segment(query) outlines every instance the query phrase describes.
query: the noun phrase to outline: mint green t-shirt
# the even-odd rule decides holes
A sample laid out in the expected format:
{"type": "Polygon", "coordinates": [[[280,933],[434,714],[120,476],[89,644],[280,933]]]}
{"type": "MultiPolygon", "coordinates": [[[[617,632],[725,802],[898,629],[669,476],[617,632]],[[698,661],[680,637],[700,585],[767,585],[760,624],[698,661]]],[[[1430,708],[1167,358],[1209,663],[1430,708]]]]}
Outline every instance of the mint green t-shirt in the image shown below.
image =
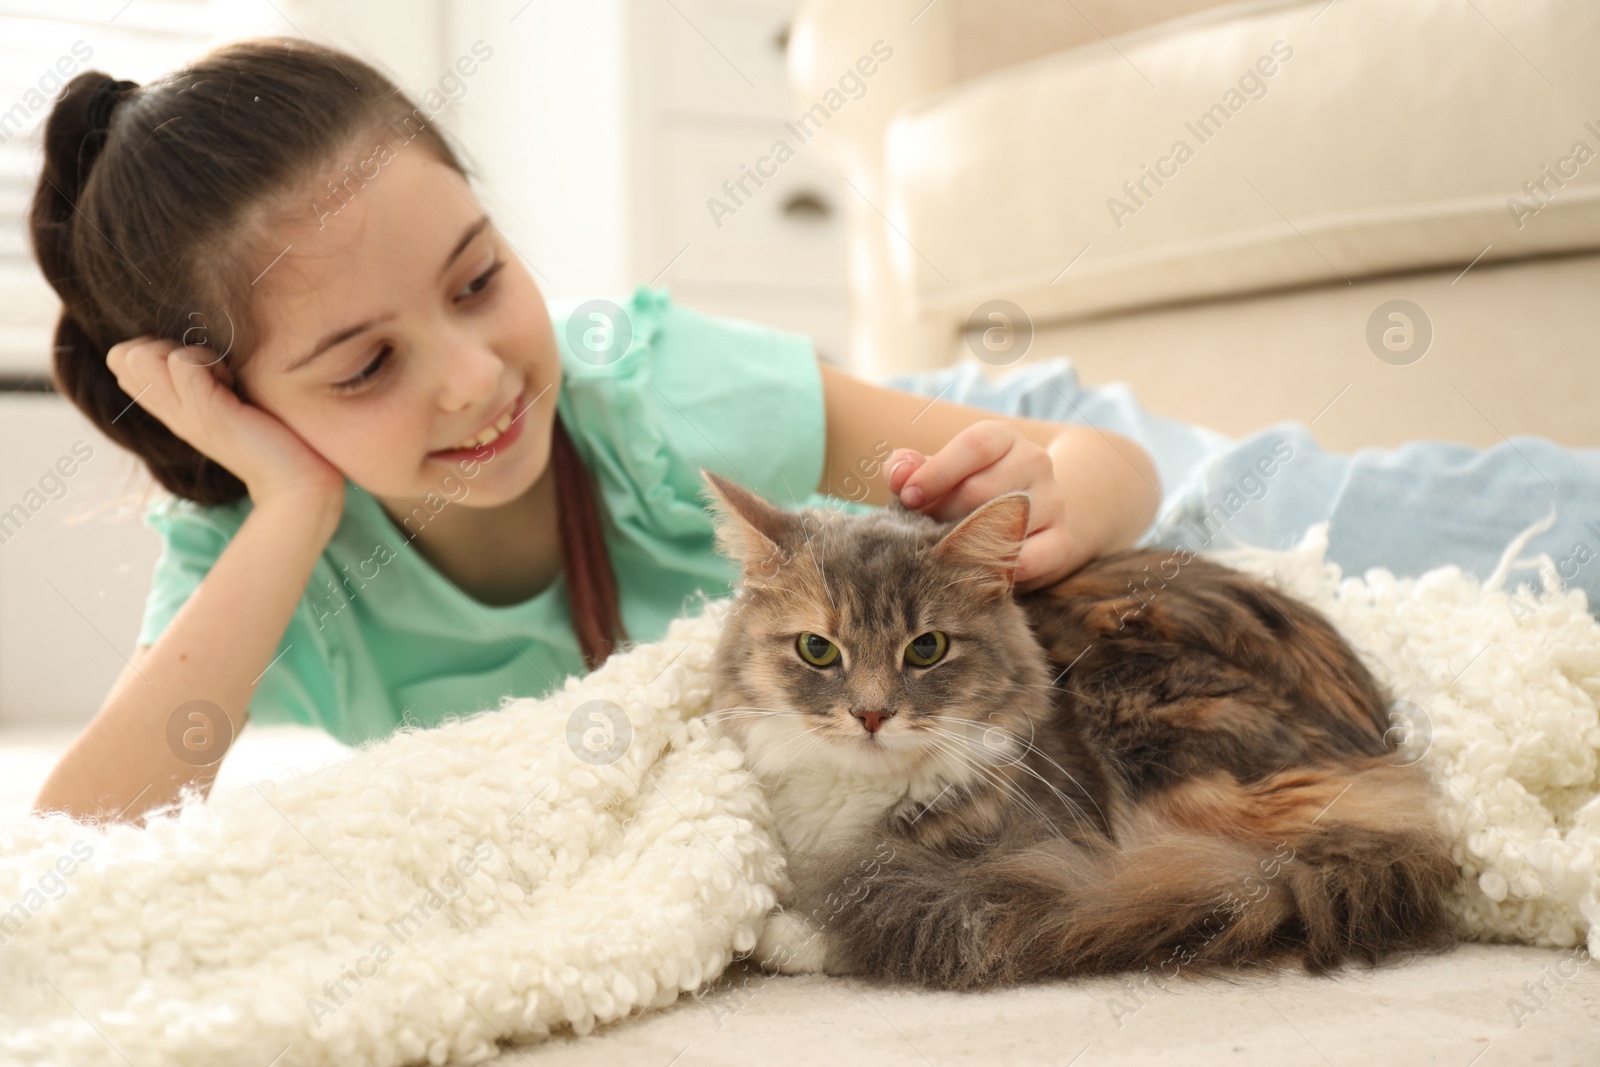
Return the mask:
{"type": "MultiPolygon", "coordinates": [[[[703,610],[704,599],[731,594],[739,571],[716,551],[711,513],[701,501],[701,466],[746,486],[785,509],[819,505],[857,513],[870,507],[817,494],[825,456],[825,413],[820,369],[808,338],[759,325],[707,316],[675,304],[666,291],[640,287],[622,305],[631,337],[621,355],[606,363],[574,355],[566,323],[579,301],[552,302],[550,311],[563,369],[557,409],[599,492],[605,541],[617,583],[621,617],[630,641],[661,639],[671,619],[703,610]]],[[[342,521],[316,564],[273,660],[260,679],[249,709],[253,722],[317,725],[347,745],[386,736],[402,724],[430,727],[450,717],[499,706],[501,696],[542,696],[559,687],[568,675],[587,673],[571,619],[564,576],[522,604],[496,606],[478,603],[436,570],[391,522],[374,497],[347,480],[342,521]]],[[[251,500],[213,508],[165,495],[152,503],[144,519],[163,539],[137,643],[154,643],[199,584],[250,512],[251,500]]]]}

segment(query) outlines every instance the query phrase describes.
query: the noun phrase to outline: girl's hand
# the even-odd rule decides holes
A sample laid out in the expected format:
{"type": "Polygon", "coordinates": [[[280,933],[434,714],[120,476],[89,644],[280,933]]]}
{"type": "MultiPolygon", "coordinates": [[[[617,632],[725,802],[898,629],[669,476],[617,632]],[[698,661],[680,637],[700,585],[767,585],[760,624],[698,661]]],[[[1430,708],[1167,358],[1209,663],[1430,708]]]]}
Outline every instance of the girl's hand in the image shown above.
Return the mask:
{"type": "Polygon", "coordinates": [[[1021,434],[1013,424],[999,419],[978,421],[959,433],[931,459],[911,449],[897,449],[888,459],[889,486],[904,506],[943,521],[960,520],[996,496],[1018,489],[1031,490],[1030,525],[1019,556],[1015,577],[1015,592],[1024,593],[1058,582],[1072,571],[1074,540],[1065,523],[1065,504],[1058,484],[1053,458],[1046,449],[1021,434]]]}
{"type": "Polygon", "coordinates": [[[105,360],[123,391],[182,440],[238,477],[246,486],[256,505],[268,496],[307,494],[324,501],[343,500],[344,475],[273,414],[241,400],[210,367],[219,361],[212,349],[149,336],[142,336],[113,345],[105,360]]]}

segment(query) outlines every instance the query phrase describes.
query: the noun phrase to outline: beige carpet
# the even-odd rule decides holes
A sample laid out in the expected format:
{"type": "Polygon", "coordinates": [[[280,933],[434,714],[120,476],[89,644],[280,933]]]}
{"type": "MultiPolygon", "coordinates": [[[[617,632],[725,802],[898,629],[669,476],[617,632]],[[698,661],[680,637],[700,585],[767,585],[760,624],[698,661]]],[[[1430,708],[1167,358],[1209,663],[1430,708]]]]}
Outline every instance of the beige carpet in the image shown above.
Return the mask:
{"type": "Polygon", "coordinates": [[[1571,953],[1523,947],[1473,944],[1440,958],[1324,980],[1289,974],[1247,986],[1184,980],[1146,993],[1142,1007],[1112,979],[1081,980],[986,994],[944,994],[881,989],[855,980],[763,976],[739,966],[699,999],[580,1038],[566,1037],[508,1052],[492,1062],[497,1067],[529,1062],[551,1067],[610,1064],[741,1067],[751,1064],[867,1064],[912,1067],[1001,1064],[1097,1067],[1104,1065],[1250,1064],[1381,1067],[1421,1064],[1487,1067],[1533,1064],[1600,1065],[1600,967],[1568,964],[1565,984],[1550,979],[1539,1010],[1521,986],[1541,979],[1571,953]],[[1517,1025],[1507,1004],[1515,997],[1535,1009],[1517,1025]]]}
{"type": "MultiPolygon", "coordinates": [[[[1581,951],[1469,944],[1446,956],[1321,979],[1291,973],[1239,985],[1184,979],[1138,991],[1115,979],[1080,980],[984,994],[941,994],[885,989],[859,980],[771,977],[737,963],[712,986],[666,1010],[618,1023],[581,1038],[566,1034],[539,1045],[508,1047],[493,1065],[642,1065],[648,1067],[770,1064],[883,1065],[1049,1064],[1055,1066],[1249,1064],[1381,1067],[1421,1064],[1486,1067],[1535,1064],[1600,1066],[1600,970],[1581,951]]],[[[283,727],[248,727],[225,762],[218,784],[273,778],[338,757],[341,747],[317,731],[283,727]]],[[[55,731],[0,730],[0,820],[22,816],[72,734],[55,731]]]]}

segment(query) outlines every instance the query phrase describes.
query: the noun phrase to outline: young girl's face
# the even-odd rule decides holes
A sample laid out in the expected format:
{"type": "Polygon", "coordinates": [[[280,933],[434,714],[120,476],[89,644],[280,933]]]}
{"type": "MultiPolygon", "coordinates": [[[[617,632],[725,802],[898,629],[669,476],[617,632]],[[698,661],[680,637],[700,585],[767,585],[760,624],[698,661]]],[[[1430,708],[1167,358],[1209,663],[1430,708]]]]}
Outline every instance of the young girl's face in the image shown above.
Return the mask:
{"type": "Polygon", "coordinates": [[[305,221],[276,226],[263,243],[286,250],[251,285],[252,310],[262,329],[261,343],[239,373],[246,398],[281,419],[354,483],[395,506],[417,501],[471,473],[471,492],[460,499],[467,506],[491,507],[516,499],[536,483],[547,467],[561,371],[555,339],[541,295],[516,253],[489,222],[464,177],[416,145],[406,145],[364,183],[352,179],[337,199],[322,182],[305,195],[305,221]],[[476,451],[476,461],[437,455],[469,440],[508,414],[518,419],[502,440],[476,451]]]}

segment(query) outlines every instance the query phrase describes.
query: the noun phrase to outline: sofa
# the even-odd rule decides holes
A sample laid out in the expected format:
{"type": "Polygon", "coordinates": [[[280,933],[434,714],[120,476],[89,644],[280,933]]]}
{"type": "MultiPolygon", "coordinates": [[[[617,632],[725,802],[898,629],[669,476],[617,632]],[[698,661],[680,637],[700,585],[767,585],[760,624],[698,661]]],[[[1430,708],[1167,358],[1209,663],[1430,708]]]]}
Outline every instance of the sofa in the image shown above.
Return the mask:
{"type": "Polygon", "coordinates": [[[1149,409],[1239,436],[1284,419],[1310,424],[1325,448],[1344,450],[1433,438],[1486,446],[1523,433],[1581,446],[1600,444],[1600,431],[1579,398],[1598,395],[1600,364],[1590,358],[1600,310],[1591,297],[1600,278],[1600,74],[1593,62],[1600,8],[1573,0],[1334,0],[1216,3],[1211,0],[880,0],[801,0],[791,34],[789,65],[796,114],[836,101],[841,80],[880,40],[889,57],[808,144],[845,178],[850,370],[875,379],[971,360],[990,378],[1023,363],[1065,356],[1089,385],[1122,380],[1149,409]]]}

